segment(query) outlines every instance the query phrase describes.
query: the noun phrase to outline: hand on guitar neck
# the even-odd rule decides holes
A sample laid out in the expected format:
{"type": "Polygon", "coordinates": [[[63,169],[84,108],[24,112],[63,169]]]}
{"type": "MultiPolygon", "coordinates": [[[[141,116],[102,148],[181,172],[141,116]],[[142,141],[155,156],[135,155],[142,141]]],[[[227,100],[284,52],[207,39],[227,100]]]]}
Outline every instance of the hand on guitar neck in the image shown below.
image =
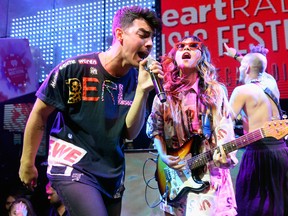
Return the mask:
{"type": "Polygon", "coordinates": [[[232,161],[229,154],[226,154],[222,145],[220,147],[219,145],[219,150],[221,151],[215,150],[213,156],[213,161],[215,165],[216,166],[222,168],[230,168],[231,166],[232,161]]]}

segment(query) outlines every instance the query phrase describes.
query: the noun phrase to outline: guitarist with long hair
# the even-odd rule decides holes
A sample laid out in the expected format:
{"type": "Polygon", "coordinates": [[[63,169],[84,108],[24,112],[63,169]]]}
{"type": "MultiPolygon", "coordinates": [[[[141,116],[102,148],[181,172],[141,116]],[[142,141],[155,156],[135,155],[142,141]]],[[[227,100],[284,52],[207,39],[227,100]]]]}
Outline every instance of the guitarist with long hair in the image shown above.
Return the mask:
{"type": "MultiPolygon", "coordinates": [[[[266,137],[247,146],[242,158],[236,182],[236,196],[239,216],[272,216],[270,215],[284,216],[288,215],[288,149],[284,139],[277,140],[272,137],[266,137]]],[[[234,112],[233,119],[241,112],[243,123],[244,134],[249,133],[261,127],[268,121],[277,122],[283,115],[279,102],[280,95],[276,81],[271,75],[265,72],[267,65],[267,60],[266,55],[269,51],[262,45],[252,46],[250,53],[243,56],[237,53],[234,48],[229,47],[225,44],[228,56],[233,56],[242,63],[239,68],[239,80],[243,85],[236,87],[231,94],[230,103],[234,112]]],[[[287,120],[283,127],[288,128],[287,120]]]]}
{"type": "Polygon", "coordinates": [[[211,62],[209,50],[199,38],[194,36],[189,36],[176,43],[174,48],[166,55],[161,58],[162,67],[164,72],[164,81],[163,86],[168,99],[163,104],[155,95],[151,113],[147,121],[147,135],[154,140],[154,146],[159,152],[156,176],[163,202],[159,205],[166,215],[193,215],[197,216],[208,215],[237,215],[235,197],[229,168],[234,166],[238,162],[234,152],[225,155],[223,147],[216,148],[226,142],[234,139],[233,123],[230,117],[230,110],[225,87],[217,79],[216,69],[211,62]],[[198,167],[204,161],[204,165],[198,167]],[[192,157],[197,159],[191,161],[192,157]]]}

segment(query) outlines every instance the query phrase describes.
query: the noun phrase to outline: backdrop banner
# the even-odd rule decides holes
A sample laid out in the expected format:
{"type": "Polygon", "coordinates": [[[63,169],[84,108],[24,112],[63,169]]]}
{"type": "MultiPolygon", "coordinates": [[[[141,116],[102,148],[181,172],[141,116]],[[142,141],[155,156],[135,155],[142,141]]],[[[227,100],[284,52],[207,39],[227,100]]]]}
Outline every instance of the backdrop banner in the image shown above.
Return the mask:
{"type": "Polygon", "coordinates": [[[161,12],[163,24],[162,35],[162,52],[166,53],[172,48],[173,44],[181,38],[188,35],[195,35],[201,38],[211,51],[212,61],[219,70],[219,78],[227,87],[230,95],[232,90],[238,85],[237,78],[238,68],[240,64],[232,58],[224,55],[225,49],[223,44],[227,43],[228,46],[236,48],[240,53],[245,54],[250,51],[249,46],[251,44],[255,45],[262,44],[270,51],[267,55],[268,63],[267,72],[273,75],[277,81],[281,94],[282,99],[288,99],[288,67],[287,63],[288,47],[288,0],[218,0],[196,1],[180,0],[176,1],[172,0],[161,0],[161,12]]]}

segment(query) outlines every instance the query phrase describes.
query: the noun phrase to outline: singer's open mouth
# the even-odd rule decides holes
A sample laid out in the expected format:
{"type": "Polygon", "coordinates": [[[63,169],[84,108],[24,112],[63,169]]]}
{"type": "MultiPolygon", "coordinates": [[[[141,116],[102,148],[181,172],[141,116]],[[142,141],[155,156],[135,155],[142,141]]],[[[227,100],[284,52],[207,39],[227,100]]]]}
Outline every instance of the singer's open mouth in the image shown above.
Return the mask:
{"type": "Polygon", "coordinates": [[[182,55],[182,59],[190,59],[191,58],[191,54],[189,52],[186,52],[182,55]]]}
{"type": "Polygon", "coordinates": [[[137,53],[138,55],[141,59],[145,59],[149,54],[148,52],[142,52],[140,51],[137,53]]]}

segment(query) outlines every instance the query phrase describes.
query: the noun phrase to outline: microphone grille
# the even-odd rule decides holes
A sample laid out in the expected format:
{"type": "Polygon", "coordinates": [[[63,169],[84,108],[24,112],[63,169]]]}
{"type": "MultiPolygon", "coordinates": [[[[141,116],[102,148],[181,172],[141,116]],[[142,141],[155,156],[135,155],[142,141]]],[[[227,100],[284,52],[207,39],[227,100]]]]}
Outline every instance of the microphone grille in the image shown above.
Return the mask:
{"type": "Polygon", "coordinates": [[[156,61],[150,54],[147,58],[146,68],[148,71],[150,67],[154,61],[156,61]]]}

